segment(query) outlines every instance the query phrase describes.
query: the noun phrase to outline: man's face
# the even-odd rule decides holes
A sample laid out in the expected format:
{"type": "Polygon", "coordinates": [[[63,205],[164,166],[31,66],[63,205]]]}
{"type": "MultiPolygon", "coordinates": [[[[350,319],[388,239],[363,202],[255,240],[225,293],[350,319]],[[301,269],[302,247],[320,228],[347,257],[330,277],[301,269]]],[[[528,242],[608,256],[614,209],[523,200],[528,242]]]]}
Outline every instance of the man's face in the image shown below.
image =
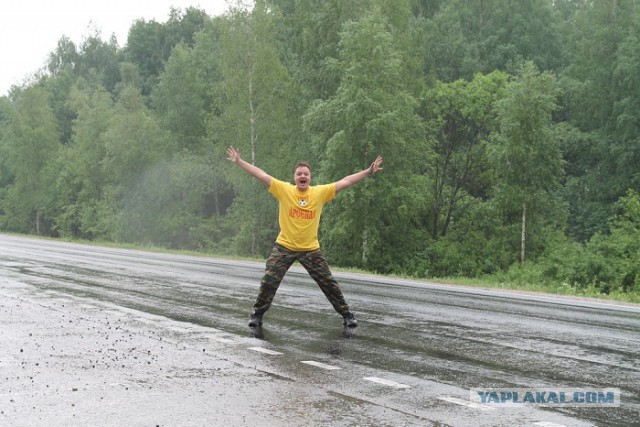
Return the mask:
{"type": "Polygon", "coordinates": [[[309,188],[311,179],[311,174],[309,168],[304,166],[300,166],[295,169],[294,175],[294,179],[296,186],[299,191],[305,191],[309,188]]]}

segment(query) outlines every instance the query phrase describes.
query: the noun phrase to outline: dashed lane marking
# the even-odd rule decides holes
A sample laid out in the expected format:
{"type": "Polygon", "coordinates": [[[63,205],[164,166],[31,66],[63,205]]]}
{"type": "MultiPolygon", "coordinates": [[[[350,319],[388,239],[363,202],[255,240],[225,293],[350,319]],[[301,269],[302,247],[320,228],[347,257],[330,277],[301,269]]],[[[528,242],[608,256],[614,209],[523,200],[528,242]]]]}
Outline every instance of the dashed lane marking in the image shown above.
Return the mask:
{"type": "Polygon", "coordinates": [[[341,368],[334,366],[314,361],[301,361],[301,363],[302,363],[313,366],[323,369],[328,370],[337,370],[341,368]]]}
{"type": "Polygon", "coordinates": [[[538,422],[534,423],[535,426],[544,427],[567,427],[564,425],[551,422],[547,422],[541,421],[542,422],[538,422]]]}
{"type": "Polygon", "coordinates": [[[272,350],[260,347],[251,347],[248,349],[254,351],[269,355],[282,355],[283,353],[272,350]]]}
{"type": "Polygon", "coordinates": [[[375,377],[365,377],[362,379],[369,381],[387,386],[402,389],[406,388],[410,388],[410,386],[408,385],[399,383],[381,378],[375,377]]]}
{"type": "Polygon", "coordinates": [[[459,405],[482,410],[494,410],[495,408],[485,405],[478,404],[478,403],[454,397],[445,396],[443,397],[438,397],[438,399],[459,405]]]}

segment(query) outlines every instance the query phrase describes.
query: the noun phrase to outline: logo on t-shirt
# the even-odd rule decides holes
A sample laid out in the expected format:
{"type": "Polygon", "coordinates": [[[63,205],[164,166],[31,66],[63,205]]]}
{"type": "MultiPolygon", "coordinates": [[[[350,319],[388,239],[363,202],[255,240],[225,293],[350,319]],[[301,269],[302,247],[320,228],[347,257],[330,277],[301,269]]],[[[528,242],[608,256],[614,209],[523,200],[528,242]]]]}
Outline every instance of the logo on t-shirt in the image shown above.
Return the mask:
{"type": "Polygon", "coordinates": [[[302,197],[300,198],[299,199],[299,206],[305,208],[303,207],[307,207],[308,201],[307,202],[307,197],[302,197]]]}

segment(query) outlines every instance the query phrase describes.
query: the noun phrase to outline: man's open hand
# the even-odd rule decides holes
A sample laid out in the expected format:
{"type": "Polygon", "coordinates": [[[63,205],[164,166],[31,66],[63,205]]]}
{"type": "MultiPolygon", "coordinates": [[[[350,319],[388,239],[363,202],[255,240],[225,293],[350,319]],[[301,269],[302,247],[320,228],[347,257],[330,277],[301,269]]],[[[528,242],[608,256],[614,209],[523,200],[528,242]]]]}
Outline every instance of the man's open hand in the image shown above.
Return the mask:
{"type": "Polygon", "coordinates": [[[382,164],[383,160],[382,156],[378,156],[374,162],[371,165],[369,169],[369,175],[372,175],[377,172],[384,169],[380,165],[382,164]]]}
{"type": "Polygon", "coordinates": [[[228,160],[237,164],[240,159],[240,150],[231,146],[227,148],[227,160],[228,160]]]}

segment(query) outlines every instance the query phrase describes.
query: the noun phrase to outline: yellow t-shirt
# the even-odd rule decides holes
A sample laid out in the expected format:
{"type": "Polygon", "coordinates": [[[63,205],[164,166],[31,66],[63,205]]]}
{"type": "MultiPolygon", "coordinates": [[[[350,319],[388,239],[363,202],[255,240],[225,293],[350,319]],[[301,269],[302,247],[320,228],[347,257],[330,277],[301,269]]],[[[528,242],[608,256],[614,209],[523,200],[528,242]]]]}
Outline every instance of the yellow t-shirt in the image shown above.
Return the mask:
{"type": "Polygon", "coordinates": [[[319,248],[318,231],[321,213],[324,205],[336,196],[335,183],[326,185],[310,186],[305,192],[300,192],[294,185],[272,178],[269,191],[279,202],[279,217],[280,233],[275,241],[292,251],[311,251],[319,248]]]}

